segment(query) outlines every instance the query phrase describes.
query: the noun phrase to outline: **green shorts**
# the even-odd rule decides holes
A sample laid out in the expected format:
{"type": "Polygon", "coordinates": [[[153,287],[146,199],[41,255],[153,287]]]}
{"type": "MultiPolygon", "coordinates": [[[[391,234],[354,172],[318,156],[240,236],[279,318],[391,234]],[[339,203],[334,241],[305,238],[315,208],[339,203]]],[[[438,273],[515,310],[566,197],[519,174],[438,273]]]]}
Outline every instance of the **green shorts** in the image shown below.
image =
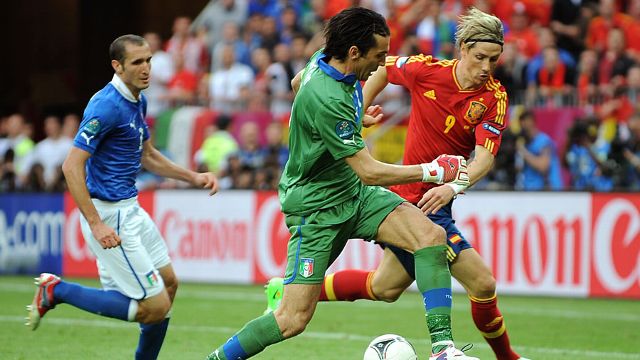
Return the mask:
{"type": "Polygon", "coordinates": [[[286,215],[285,220],[291,234],[288,246],[287,264],[284,284],[318,284],[322,283],[326,270],[341,253],[349,239],[374,239],[377,234],[379,226],[392,211],[405,200],[396,194],[382,187],[376,186],[363,186],[358,196],[332,207],[316,211],[305,216],[295,215],[286,215]]]}

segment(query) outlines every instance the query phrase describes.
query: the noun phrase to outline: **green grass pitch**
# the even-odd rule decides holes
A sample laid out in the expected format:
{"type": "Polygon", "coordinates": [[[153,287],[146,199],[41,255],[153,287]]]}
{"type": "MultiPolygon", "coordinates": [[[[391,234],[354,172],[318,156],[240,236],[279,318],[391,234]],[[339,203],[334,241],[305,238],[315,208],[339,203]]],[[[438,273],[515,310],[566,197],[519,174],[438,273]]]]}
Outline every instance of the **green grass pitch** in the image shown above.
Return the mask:
{"type": "MultiPolygon", "coordinates": [[[[640,301],[501,296],[500,303],[515,349],[524,356],[537,360],[574,359],[640,359],[640,301]]],[[[46,315],[37,331],[33,332],[24,327],[25,305],[30,303],[35,286],[28,277],[0,277],[0,359],[132,359],[137,342],[138,325],[109,319],[86,313],[67,305],[61,305],[46,315]]],[[[409,291],[398,302],[390,304],[361,301],[353,303],[321,303],[311,323],[301,336],[270,347],[254,358],[267,360],[296,359],[360,360],[369,340],[384,333],[395,333],[406,337],[417,348],[420,359],[426,359],[429,344],[420,296],[409,291]]],[[[266,305],[262,287],[200,284],[181,284],[173,310],[173,318],[159,359],[202,359],[247,321],[262,313],[266,305]]],[[[468,302],[463,294],[455,294],[454,299],[454,335],[459,346],[469,343],[475,345],[468,353],[481,359],[494,359],[492,353],[472,324],[468,302]]],[[[96,280],[80,280],[84,285],[99,286],[96,280]]]]}

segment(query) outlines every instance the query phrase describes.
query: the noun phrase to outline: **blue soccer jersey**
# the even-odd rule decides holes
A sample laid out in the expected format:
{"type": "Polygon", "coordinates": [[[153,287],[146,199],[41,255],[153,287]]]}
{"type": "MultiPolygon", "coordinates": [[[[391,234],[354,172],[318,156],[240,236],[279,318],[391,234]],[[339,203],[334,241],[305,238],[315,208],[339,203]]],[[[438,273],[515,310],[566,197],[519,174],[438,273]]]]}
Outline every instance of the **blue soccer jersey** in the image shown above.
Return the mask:
{"type": "Polygon", "coordinates": [[[88,159],[86,167],[87,177],[86,182],[91,197],[107,201],[117,201],[130,198],[137,195],[135,184],[136,176],[141,167],[141,156],[144,142],[149,138],[148,128],[144,120],[146,113],[146,99],[141,95],[140,100],[136,100],[120,79],[115,74],[113,80],[91,98],[84,112],[82,121],[73,145],[93,155],[88,159]]]}
{"type": "Polygon", "coordinates": [[[563,186],[560,161],[553,141],[546,133],[538,133],[526,146],[527,150],[536,156],[540,156],[546,148],[550,150],[550,163],[549,168],[546,174],[542,174],[536,170],[529,164],[525,162],[522,172],[519,186],[525,190],[561,190],[563,186]]]}

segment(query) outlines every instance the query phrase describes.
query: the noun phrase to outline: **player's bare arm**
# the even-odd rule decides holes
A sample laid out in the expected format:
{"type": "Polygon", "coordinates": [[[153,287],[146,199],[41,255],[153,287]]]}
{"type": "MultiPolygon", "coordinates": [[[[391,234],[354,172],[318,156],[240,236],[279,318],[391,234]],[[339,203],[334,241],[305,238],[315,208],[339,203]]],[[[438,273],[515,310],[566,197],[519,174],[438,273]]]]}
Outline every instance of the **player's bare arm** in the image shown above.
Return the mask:
{"type": "Polygon", "coordinates": [[[178,165],[171,161],[153,146],[148,139],[143,145],[143,150],[141,160],[143,166],[148,170],[158,175],[187,182],[197,187],[210,189],[210,195],[215,194],[218,190],[218,184],[216,176],[212,172],[199,173],[189,170],[178,165]]]}
{"type": "Polygon", "coordinates": [[[374,185],[387,186],[399,184],[404,184],[416,182],[427,182],[440,183],[452,181],[458,178],[461,173],[464,173],[466,179],[466,162],[461,156],[451,156],[445,159],[437,159],[431,162],[417,165],[394,165],[381,162],[373,158],[366,147],[353,155],[345,158],[345,160],[358,176],[365,185],[374,185]]]}
{"type": "Polygon", "coordinates": [[[523,158],[533,169],[542,174],[547,174],[548,171],[551,164],[551,150],[548,146],[542,150],[540,155],[536,155],[527,150],[524,143],[519,142],[517,146],[519,151],[523,158]]]}
{"type": "Polygon", "coordinates": [[[87,159],[92,155],[86,151],[73,146],[63,164],[62,169],[70,192],[82,214],[87,220],[93,234],[103,248],[113,248],[119,246],[121,242],[120,238],[112,228],[103,223],[96,209],[91,200],[89,192],[86,183],[86,175],[85,166],[87,159]]]}
{"type": "Polygon", "coordinates": [[[371,105],[376,97],[384,88],[388,83],[386,67],[381,65],[367,80],[363,88],[363,96],[364,100],[363,105],[364,109],[366,109],[365,116],[363,120],[363,127],[369,127],[378,123],[383,117],[382,109],[379,105],[371,106],[371,105]]]}
{"type": "MultiPolygon", "coordinates": [[[[429,189],[418,203],[418,207],[426,214],[434,214],[451,201],[456,194],[454,187],[446,185],[429,189]]],[[[493,154],[488,150],[482,146],[476,145],[474,152],[474,157],[469,162],[467,167],[470,185],[471,186],[487,175],[493,166],[494,160],[493,154]]]]}
{"type": "Polygon", "coordinates": [[[370,106],[373,102],[377,96],[386,86],[388,84],[387,71],[385,66],[379,66],[377,70],[368,78],[363,88],[363,107],[366,108],[370,106]]]}

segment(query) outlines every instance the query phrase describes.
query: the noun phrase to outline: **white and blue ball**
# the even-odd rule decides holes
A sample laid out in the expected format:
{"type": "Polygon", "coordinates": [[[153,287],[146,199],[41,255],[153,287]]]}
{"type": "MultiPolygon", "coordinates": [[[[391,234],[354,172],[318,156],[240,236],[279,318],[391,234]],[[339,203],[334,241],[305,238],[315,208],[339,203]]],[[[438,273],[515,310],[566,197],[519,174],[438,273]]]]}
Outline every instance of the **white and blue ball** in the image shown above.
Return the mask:
{"type": "Polygon", "coordinates": [[[417,360],[417,355],[412,345],[405,339],[401,336],[394,334],[384,334],[372,340],[365,351],[363,360],[417,360]]]}

